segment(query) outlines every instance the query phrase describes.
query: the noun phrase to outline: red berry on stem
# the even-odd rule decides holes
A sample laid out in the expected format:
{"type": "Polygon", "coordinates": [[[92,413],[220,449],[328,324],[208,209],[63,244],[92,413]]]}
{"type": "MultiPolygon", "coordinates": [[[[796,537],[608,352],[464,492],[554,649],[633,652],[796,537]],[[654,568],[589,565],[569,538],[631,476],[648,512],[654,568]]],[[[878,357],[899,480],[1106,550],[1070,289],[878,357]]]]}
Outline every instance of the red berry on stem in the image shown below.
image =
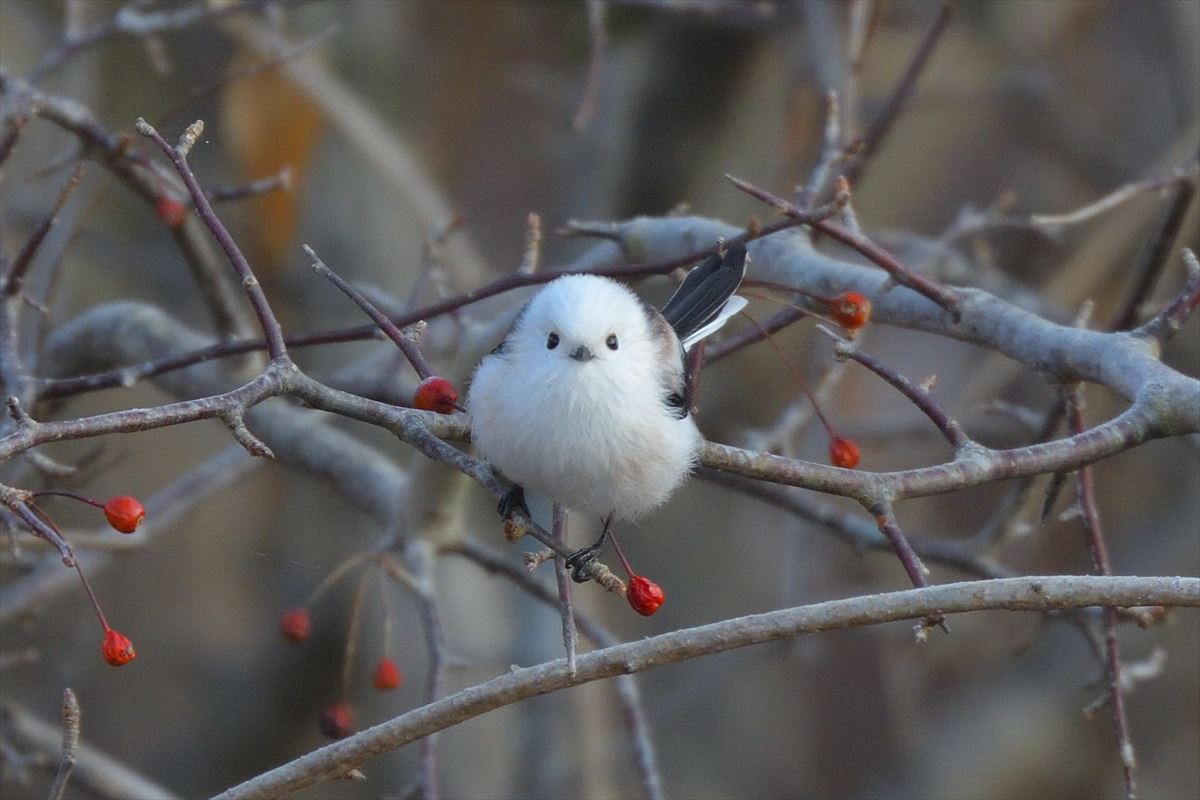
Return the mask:
{"type": "Polygon", "coordinates": [[[839,294],[830,300],[830,312],[834,321],[847,330],[856,330],[863,327],[870,319],[872,305],[870,300],[861,293],[850,291],[839,294]]]}
{"type": "Polygon", "coordinates": [[[638,613],[647,617],[653,615],[665,601],[665,594],[660,586],[644,576],[634,575],[630,580],[627,588],[626,597],[631,607],[638,613]]]}
{"type": "Polygon", "coordinates": [[[281,633],[286,640],[293,643],[301,643],[308,638],[311,628],[311,619],[307,610],[303,607],[298,607],[288,611],[281,617],[280,624],[281,633]]]}
{"type": "Polygon", "coordinates": [[[106,662],[114,667],[124,665],[135,659],[136,654],[131,640],[114,629],[108,627],[101,648],[102,654],[106,662]]]}
{"type": "Polygon", "coordinates": [[[174,229],[182,225],[187,213],[187,207],[170,196],[163,194],[158,197],[155,208],[156,213],[160,220],[168,227],[174,229]]]}
{"type": "Polygon", "coordinates": [[[392,658],[384,657],[379,660],[373,676],[373,685],[377,690],[384,691],[398,688],[403,683],[403,675],[392,658]]]}
{"type": "Polygon", "coordinates": [[[415,408],[443,414],[449,414],[455,411],[458,398],[457,392],[452,384],[446,379],[436,376],[431,376],[424,379],[419,385],[414,394],[413,403],[415,408]]]}
{"type": "Polygon", "coordinates": [[[854,441],[840,437],[831,437],[829,449],[830,462],[835,466],[849,469],[853,469],[858,465],[860,458],[860,449],[854,441]]]}
{"type": "Polygon", "coordinates": [[[116,530],[122,533],[134,533],[145,516],[144,506],[135,498],[131,496],[116,496],[107,500],[104,506],[104,513],[110,525],[116,530]]]}
{"type": "Polygon", "coordinates": [[[324,710],[319,717],[319,729],[324,736],[331,739],[342,739],[348,737],[353,731],[353,721],[349,706],[344,702],[339,702],[324,710]]]}

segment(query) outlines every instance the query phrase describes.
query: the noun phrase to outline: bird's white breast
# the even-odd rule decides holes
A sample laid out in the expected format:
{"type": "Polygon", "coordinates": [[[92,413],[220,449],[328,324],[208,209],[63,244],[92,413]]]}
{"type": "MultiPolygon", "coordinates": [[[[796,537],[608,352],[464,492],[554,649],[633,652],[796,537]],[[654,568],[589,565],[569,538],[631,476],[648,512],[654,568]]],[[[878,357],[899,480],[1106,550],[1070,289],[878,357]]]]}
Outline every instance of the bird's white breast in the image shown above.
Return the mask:
{"type": "Polygon", "coordinates": [[[654,380],[621,374],[619,383],[594,363],[568,364],[569,372],[549,361],[518,372],[500,353],[483,359],[468,395],[474,440],[482,455],[514,482],[576,510],[601,516],[613,514],[619,519],[632,519],[662,503],[686,478],[694,462],[702,439],[691,418],[676,419],[663,404],[661,384],[654,380]]]}

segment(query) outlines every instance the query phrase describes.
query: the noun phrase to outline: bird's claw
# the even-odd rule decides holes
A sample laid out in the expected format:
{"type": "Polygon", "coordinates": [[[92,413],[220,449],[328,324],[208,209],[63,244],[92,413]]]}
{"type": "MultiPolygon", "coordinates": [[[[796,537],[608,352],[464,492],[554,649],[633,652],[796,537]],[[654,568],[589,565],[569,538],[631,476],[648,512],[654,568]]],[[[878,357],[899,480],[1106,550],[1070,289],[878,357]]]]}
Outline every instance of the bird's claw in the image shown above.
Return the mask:
{"type": "Polygon", "coordinates": [[[516,511],[521,511],[527,517],[532,517],[524,497],[524,491],[521,486],[514,484],[500,500],[497,507],[499,515],[506,519],[511,519],[516,511]]]}
{"type": "Polygon", "coordinates": [[[585,583],[590,580],[590,568],[593,563],[598,560],[603,544],[603,540],[594,544],[576,551],[566,559],[565,564],[571,571],[571,578],[578,583],[585,583]]]}

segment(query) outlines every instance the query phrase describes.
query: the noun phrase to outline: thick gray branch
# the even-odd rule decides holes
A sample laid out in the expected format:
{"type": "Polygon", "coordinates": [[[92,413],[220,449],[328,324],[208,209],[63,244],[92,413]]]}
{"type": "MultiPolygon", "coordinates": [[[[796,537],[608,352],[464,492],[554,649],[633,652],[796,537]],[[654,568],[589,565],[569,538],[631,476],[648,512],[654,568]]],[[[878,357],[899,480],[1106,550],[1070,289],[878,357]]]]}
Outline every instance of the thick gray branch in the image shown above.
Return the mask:
{"type": "Polygon", "coordinates": [[[1200,606],[1200,578],[1156,577],[1049,576],[1000,579],[950,584],[898,592],[850,598],[738,618],[669,633],[588,653],[577,658],[577,673],[571,674],[565,659],[514,671],[407,713],[258,776],[217,796],[221,800],[276,797],[343,774],[379,753],[396,749],[437,731],[518,701],[596,680],[629,674],[705,655],[810,633],[920,618],[939,611],[946,614],[991,609],[1043,611],[1101,605],[1136,606],[1147,605],[1200,606]]]}

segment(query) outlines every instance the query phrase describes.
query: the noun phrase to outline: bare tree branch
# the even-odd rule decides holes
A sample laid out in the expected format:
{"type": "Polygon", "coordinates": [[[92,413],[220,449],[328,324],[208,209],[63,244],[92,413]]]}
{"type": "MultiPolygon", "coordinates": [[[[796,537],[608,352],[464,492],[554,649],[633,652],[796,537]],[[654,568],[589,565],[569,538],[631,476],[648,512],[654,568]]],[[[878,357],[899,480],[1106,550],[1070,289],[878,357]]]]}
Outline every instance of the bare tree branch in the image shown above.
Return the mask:
{"type": "Polygon", "coordinates": [[[376,755],[408,744],[425,736],[511,703],[600,679],[632,673],[709,654],[799,635],[923,617],[939,611],[948,614],[995,609],[1046,611],[1098,605],[1167,605],[1200,606],[1200,578],[1146,578],[1091,576],[1043,576],[967,582],[832,601],[727,620],[695,628],[681,630],[581,655],[573,677],[564,659],[511,672],[327,746],[216,795],[219,800],[277,797],[342,774],[376,755]]]}

